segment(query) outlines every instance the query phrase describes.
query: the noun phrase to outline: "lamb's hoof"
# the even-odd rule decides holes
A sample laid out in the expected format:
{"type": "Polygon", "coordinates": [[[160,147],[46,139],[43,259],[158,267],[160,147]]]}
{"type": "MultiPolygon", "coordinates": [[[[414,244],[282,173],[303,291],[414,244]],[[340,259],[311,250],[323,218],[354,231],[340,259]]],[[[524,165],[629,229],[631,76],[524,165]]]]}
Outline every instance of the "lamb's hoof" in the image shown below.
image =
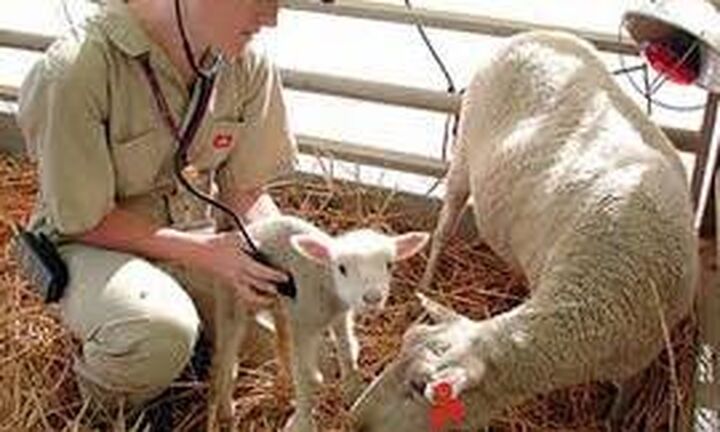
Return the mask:
{"type": "Polygon", "coordinates": [[[226,419],[224,420],[217,418],[208,421],[208,425],[207,430],[209,432],[235,432],[236,430],[235,425],[233,420],[228,420],[226,419]]]}
{"type": "Polygon", "coordinates": [[[210,407],[208,414],[207,429],[208,432],[232,432],[236,431],[232,407],[230,407],[229,412],[227,408],[223,409],[219,409],[216,407],[210,407]]]}
{"type": "Polygon", "coordinates": [[[309,417],[305,416],[299,416],[295,412],[288,420],[283,428],[283,432],[314,432],[312,421],[309,417]]]}
{"type": "Polygon", "coordinates": [[[292,404],[293,398],[293,391],[291,386],[287,384],[280,383],[276,383],[275,388],[275,394],[276,400],[278,405],[283,406],[287,406],[292,404]]]}

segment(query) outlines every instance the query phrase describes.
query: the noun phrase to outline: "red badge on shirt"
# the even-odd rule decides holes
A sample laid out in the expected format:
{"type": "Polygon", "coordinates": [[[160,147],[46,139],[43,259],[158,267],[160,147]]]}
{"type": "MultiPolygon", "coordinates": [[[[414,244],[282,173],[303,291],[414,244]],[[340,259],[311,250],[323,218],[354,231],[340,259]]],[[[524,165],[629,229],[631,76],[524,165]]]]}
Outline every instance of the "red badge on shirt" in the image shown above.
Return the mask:
{"type": "Polygon", "coordinates": [[[233,143],[233,135],[228,133],[218,133],[213,137],[212,144],[215,149],[224,149],[232,147],[233,143]]]}

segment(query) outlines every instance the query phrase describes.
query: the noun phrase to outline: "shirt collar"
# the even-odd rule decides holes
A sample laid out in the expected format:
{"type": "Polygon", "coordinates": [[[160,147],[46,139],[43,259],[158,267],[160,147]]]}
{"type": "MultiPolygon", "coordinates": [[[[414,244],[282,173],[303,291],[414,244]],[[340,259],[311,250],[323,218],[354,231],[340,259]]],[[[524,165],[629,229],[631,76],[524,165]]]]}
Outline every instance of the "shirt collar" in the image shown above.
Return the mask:
{"type": "Polygon", "coordinates": [[[151,43],[146,33],[135,16],[131,13],[126,3],[121,0],[108,0],[107,4],[103,10],[99,13],[99,24],[105,31],[112,42],[120,49],[131,57],[137,57],[149,52],[151,49],[151,43]]]}

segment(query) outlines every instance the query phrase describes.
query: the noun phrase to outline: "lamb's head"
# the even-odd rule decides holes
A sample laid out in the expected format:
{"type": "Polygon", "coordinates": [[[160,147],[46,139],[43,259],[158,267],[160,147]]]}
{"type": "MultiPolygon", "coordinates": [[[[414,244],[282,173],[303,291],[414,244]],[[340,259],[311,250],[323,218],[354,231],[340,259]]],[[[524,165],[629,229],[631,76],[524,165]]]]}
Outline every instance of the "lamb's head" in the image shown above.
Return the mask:
{"type": "Polygon", "coordinates": [[[395,236],[390,236],[366,229],[349,232],[337,237],[331,237],[320,233],[298,234],[291,237],[290,241],[294,250],[309,259],[329,268],[338,297],[347,307],[355,309],[364,309],[383,306],[388,296],[393,263],[409,258],[419,252],[426,245],[430,234],[422,232],[412,232],[395,236]]]}

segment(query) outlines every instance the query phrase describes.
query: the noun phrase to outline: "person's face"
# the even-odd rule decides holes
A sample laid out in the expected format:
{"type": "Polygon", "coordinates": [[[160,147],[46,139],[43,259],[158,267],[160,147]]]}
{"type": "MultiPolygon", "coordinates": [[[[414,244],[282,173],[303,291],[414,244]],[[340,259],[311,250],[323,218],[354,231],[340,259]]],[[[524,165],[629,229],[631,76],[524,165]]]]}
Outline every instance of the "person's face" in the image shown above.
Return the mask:
{"type": "Polygon", "coordinates": [[[220,49],[225,57],[233,59],[243,53],[245,47],[255,34],[259,32],[261,28],[266,26],[273,27],[277,24],[278,0],[215,0],[203,1],[195,1],[197,8],[196,13],[202,34],[204,40],[215,47],[220,49]]]}

